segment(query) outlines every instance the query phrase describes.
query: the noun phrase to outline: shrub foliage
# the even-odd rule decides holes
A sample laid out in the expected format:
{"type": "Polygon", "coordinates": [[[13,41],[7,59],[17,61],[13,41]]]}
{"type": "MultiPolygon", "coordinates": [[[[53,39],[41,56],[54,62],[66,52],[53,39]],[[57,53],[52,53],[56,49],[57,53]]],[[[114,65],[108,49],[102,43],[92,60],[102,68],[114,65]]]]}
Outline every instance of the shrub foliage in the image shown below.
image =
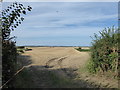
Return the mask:
{"type": "MultiPolygon", "coordinates": [[[[10,37],[11,31],[15,30],[15,28],[17,28],[21,23],[24,19],[21,15],[24,14],[26,15],[26,11],[31,11],[32,8],[29,5],[26,9],[23,5],[23,4],[15,2],[16,3],[14,3],[7,7],[7,9],[3,10],[2,11],[2,18],[1,22],[2,20],[1,26],[2,24],[1,28],[2,32],[2,84],[3,84],[13,76],[16,70],[16,54],[17,56],[15,41],[12,41],[14,40],[12,39],[16,37],[10,37]]],[[[6,86],[8,87],[12,87],[12,83],[11,83],[6,86]]]]}
{"type": "Polygon", "coordinates": [[[94,35],[95,40],[94,38],[92,42],[91,53],[91,59],[89,63],[89,71],[94,73],[102,71],[103,72],[112,71],[117,73],[118,67],[118,51],[119,53],[118,46],[118,42],[119,36],[118,38],[119,32],[118,33],[119,29],[119,28],[112,27],[110,28],[106,28],[102,31],[99,32],[99,35],[95,34],[94,35]]]}

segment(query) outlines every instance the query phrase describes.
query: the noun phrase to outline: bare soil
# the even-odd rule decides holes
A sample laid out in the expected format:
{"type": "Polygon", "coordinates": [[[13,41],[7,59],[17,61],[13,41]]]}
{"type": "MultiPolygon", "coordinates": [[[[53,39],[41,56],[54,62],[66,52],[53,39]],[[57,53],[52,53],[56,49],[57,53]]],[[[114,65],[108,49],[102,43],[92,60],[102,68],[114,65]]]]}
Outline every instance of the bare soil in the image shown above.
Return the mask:
{"type": "MultiPolygon", "coordinates": [[[[69,88],[101,88],[118,88],[118,84],[117,80],[113,79],[108,79],[103,76],[101,77],[97,75],[91,75],[87,73],[87,71],[82,72],[84,71],[80,70],[86,66],[86,64],[90,58],[90,53],[88,52],[80,52],[76,50],[75,51],[75,47],[26,47],[32,49],[31,51],[24,51],[26,52],[18,56],[18,64],[20,64],[21,68],[25,66],[26,67],[22,70],[21,70],[20,74],[16,76],[17,78],[16,77],[17,84],[16,82],[16,87],[31,88],[64,88],[62,87],[69,88]],[[19,77],[24,76],[21,78],[19,77]],[[23,80],[22,81],[22,82],[19,81],[23,80]],[[22,84],[25,83],[24,85],[22,84]]],[[[85,47],[84,48],[85,50],[85,47]]]]}

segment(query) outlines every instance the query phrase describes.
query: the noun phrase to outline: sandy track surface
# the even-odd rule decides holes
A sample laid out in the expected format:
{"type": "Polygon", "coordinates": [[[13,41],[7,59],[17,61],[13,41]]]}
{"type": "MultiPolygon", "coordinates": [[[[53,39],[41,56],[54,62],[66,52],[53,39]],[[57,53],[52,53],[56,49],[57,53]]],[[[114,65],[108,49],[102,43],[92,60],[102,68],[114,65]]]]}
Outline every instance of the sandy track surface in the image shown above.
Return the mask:
{"type": "Polygon", "coordinates": [[[43,66],[47,66],[51,67],[50,66],[54,69],[63,68],[78,68],[82,66],[84,66],[84,65],[89,58],[90,57],[88,52],[80,52],[74,49],[74,47],[34,47],[36,48],[32,47],[33,48],[29,47],[27,47],[32,49],[32,51],[28,51],[23,54],[23,55],[30,56],[31,60],[32,60],[32,64],[35,64],[43,66]]]}
{"type": "MultiPolygon", "coordinates": [[[[75,79],[76,74],[75,71],[84,65],[86,62],[90,57],[88,52],[80,52],[74,49],[76,48],[72,47],[26,47],[32,49],[31,51],[27,51],[18,57],[18,59],[21,63],[22,60],[22,66],[26,68],[27,68],[27,72],[32,76],[29,80],[24,80],[29,82],[24,82],[27,83],[32,82],[32,85],[24,86],[22,84],[22,87],[38,88],[45,87],[83,87],[85,88],[90,87],[94,87],[88,83],[87,83],[83,81],[79,81],[80,83],[73,81],[70,80],[75,79]],[[70,82],[72,82],[72,86],[71,84],[69,85],[70,82]],[[58,80],[56,80],[54,82],[54,78],[58,80]],[[50,72],[55,74],[53,74],[51,75],[50,72]],[[54,85],[55,84],[57,85],[54,85]]],[[[24,72],[24,70],[21,71],[24,72]]],[[[19,75],[17,78],[18,79],[19,75]]]]}
{"type": "MultiPolygon", "coordinates": [[[[72,88],[76,87],[81,88],[89,88],[107,87],[109,86],[110,87],[116,88],[117,86],[117,82],[115,79],[113,83],[112,80],[107,80],[103,78],[96,76],[98,77],[92,77],[85,73],[81,73],[81,71],[79,71],[79,69],[84,67],[86,63],[89,59],[90,57],[89,52],[80,52],[76,50],[75,51],[75,47],[26,47],[32,49],[31,51],[27,51],[18,57],[18,59],[21,63],[22,60],[22,65],[20,66],[24,66],[27,68],[27,72],[28,72],[30,76],[29,77],[31,78],[25,77],[24,80],[26,84],[24,87],[22,83],[21,85],[22,87],[26,88],[37,88],[56,87],[67,87],[72,88]],[[61,79],[61,77],[64,77],[65,79],[61,79]],[[70,81],[73,83],[71,84],[69,84],[70,81]],[[55,75],[51,74],[54,73],[55,75]],[[32,81],[32,86],[31,84],[32,81]],[[26,79],[27,78],[29,79],[26,79]],[[65,82],[62,82],[63,81],[65,82]],[[97,82],[99,83],[96,83],[97,82]],[[67,84],[64,84],[65,83],[67,84]]],[[[22,79],[21,77],[20,81],[22,79]]],[[[86,49],[88,49],[87,47],[86,49]]],[[[85,47],[84,48],[85,50],[85,47]]]]}

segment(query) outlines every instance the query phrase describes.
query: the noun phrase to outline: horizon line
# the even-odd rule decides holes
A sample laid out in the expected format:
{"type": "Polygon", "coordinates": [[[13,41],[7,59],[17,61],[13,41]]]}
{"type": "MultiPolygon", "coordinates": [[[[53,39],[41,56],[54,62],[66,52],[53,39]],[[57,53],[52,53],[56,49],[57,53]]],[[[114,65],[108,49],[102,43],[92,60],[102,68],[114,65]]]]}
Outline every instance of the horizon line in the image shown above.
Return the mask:
{"type": "Polygon", "coordinates": [[[92,47],[90,46],[77,46],[65,45],[59,45],[61,46],[55,45],[17,45],[15,46],[20,46],[33,47],[92,47]]]}

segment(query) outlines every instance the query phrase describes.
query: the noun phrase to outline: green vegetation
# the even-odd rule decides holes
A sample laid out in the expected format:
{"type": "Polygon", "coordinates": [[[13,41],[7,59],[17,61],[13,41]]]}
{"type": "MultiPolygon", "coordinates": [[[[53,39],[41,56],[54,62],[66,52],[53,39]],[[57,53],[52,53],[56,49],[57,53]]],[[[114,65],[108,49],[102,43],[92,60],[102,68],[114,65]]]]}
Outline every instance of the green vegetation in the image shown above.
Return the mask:
{"type": "Polygon", "coordinates": [[[31,51],[32,49],[27,48],[23,46],[21,47],[17,47],[17,53],[24,53],[26,51],[31,51]]]}
{"type": "Polygon", "coordinates": [[[16,76],[15,81],[16,83],[14,85],[15,88],[34,88],[38,87],[55,88],[66,87],[70,87],[72,84],[71,80],[67,78],[65,78],[65,77],[61,75],[61,76],[54,72],[55,71],[43,70],[35,71],[35,72],[27,68],[26,68],[16,76]],[[30,83],[33,82],[33,84],[30,83]],[[38,85],[37,87],[38,84],[39,83],[39,87],[38,85]],[[41,82],[40,84],[39,82],[41,82]]]}
{"type": "Polygon", "coordinates": [[[93,73],[101,72],[104,73],[110,71],[114,73],[116,76],[118,73],[118,51],[119,53],[118,44],[118,38],[119,32],[118,34],[119,28],[111,27],[113,28],[106,28],[102,31],[98,33],[100,33],[100,36],[99,36],[96,34],[94,34],[95,40],[93,40],[91,50],[91,58],[89,63],[88,66],[89,71],[93,73]]]}
{"type": "Polygon", "coordinates": [[[71,84],[72,86],[72,82],[69,78],[65,78],[67,77],[60,75],[62,76],[60,76],[55,73],[50,71],[49,74],[50,77],[52,82],[51,81],[52,85],[55,85],[53,86],[57,88],[64,87],[70,87],[71,84]]]}
{"type": "Polygon", "coordinates": [[[22,72],[19,73],[14,79],[15,84],[14,85],[15,88],[30,88],[34,85],[32,84],[30,83],[33,82],[30,78],[32,78],[32,74],[31,76],[28,70],[29,69],[23,69],[22,72]]]}
{"type": "MultiPolygon", "coordinates": [[[[2,9],[2,13],[1,17],[2,17],[0,20],[2,21],[1,26],[2,24],[1,28],[2,34],[2,52],[3,50],[2,55],[2,84],[6,83],[14,74],[16,71],[16,65],[17,61],[16,60],[17,52],[16,45],[14,44],[17,42],[12,40],[16,37],[14,36],[15,37],[10,37],[11,33],[11,31],[14,31],[16,27],[17,28],[19,26],[24,19],[25,18],[21,17],[22,14],[26,15],[26,11],[29,10],[27,11],[31,11],[32,8],[29,5],[26,9],[22,4],[16,2],[7,7],[7,9],[3,10],[2,9]]],[[[13,87],[12,84],[12,82],[8,84],[4,87],[9,87],[7,88],[13,87]]]]}
{"type": "Polygon", "coordinates": [[[83,49],[77,48],[75,49],[81,52],[90,52],[90,49],[83,49]]]}

